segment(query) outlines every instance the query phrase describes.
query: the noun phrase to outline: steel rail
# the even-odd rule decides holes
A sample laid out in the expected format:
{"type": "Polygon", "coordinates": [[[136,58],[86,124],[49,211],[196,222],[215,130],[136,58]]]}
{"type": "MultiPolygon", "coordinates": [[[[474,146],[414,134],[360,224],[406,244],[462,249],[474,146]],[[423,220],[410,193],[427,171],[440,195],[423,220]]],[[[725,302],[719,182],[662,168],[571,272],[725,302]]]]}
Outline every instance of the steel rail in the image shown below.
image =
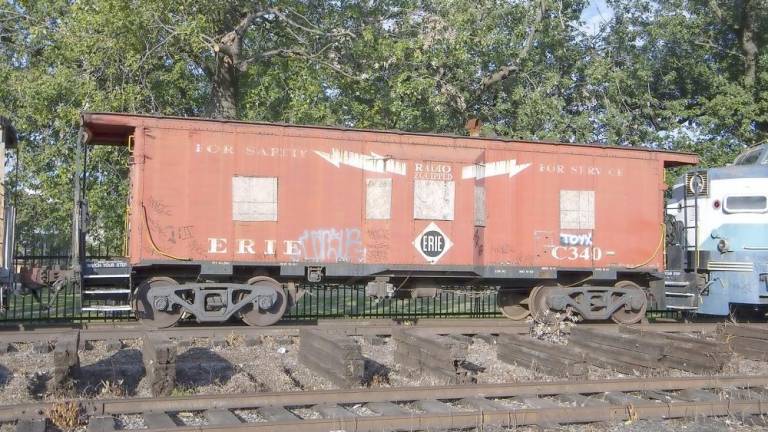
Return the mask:
{"type": "MultiPolygon", "coordinates": [[[[643,419],[663,419],[739,415],[744,416],[765,414],[768,408],[766,401],[750,400],[745,401],[691,402],[668,404],[609,405],[604,407],[570,407],[519,409],[463,412],[453,412],[442,414],[427,413],[415,415],[356,417],[351,419],[317,419],[280,422],[248,423],[233,425],[180,426],[169,430],[181,432],[203,431],[254,432],[262,431],[277,432],[294,432],[298,430],[309,432],[327,432],[331,430],[342,430],[346,432],[375,432],[383,430],[436,430],[474,428],[481,429],[486,426],[508,427],[558,425],[562,423],[582,423],[628,421],[635,421],[643,419]]],[[[155,432],[168,431],[167,427],[153,429],[138,429],[144,432],[155,432]]]]}
{"type": "MultiPolygon", "coordinates": [[[[136,323],[114,324],[92,324],[80,326],[41,327],[0,330],[0,343],[51,341],[66,333],[76,330],[80,332],[81,340],[129,339],[138,337],[146,331],[160,331],[172,338],[213,337],[224,337],[234,334],[245,336],[298,336],[301,328],[314,328],[339,332],[349,336],[358,335],[390,335],[395,328],[416,328],[437,334],[492,334],[509,333],[524,334],[528,332],[529,324],[525,322],[517,322],[504,319],[425,319],[409,321],[382,319],[366,320],[358,319],[330,320],[302,322],[264,327],[252,327],[241,325],[181,326],[156,330],[146,328],[136,323]]],[[[635,325],[638,329],[662,332],[682,332],[687,333],[714,332],[721,323],[654,323],[635,325]]],[[[590,328],[613,331],[618,331],[618,325],[609,323],[591,324],[580,323],[576,325],[590,328]]],[[[750,324],[768,330],[768,323],[750,324]]]]}
{"type": "MultiPolygon", "coordinates": [[[[152,412],[200,411],[216,408],[223,409],[239,409],[269,406],[295,407],[323,404],[351,404],[375,402],[394,402],[436,399],[450,400],[474,397],[492,398],[535,395],[588,394],[615,392],[627,392],[722,388],[761,388],[768,385],[768,375],[745,376],[734,376],[627,378],[583,381],[525,382],[506,384],[488,384],[423,387],[371,388],[285,392],[267,392],[235,394],[198,395],[181,397],[137,398],[121,399],[83,399],[77,401],[87,415],[113,415],[152,412]]],[[[0,407],[0,423],[29,418],[41,418],[56,402],[41,402],[10,405],[0,407]]]]}

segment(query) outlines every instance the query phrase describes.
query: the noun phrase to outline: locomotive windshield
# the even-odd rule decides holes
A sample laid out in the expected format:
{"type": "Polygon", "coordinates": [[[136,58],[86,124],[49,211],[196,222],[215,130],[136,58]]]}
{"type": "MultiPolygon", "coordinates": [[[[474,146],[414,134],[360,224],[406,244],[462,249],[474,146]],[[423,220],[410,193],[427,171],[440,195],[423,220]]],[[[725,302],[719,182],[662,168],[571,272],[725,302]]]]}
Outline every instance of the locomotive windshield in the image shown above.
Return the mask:
{"type": "Polygon", "coordinates": [[[736,165],[749,165],[764,164],[768,164],[768,160],[764,157],[762,157],[764,152],[767,147],[764,145],[757,148],[748,150],[737,157],[734,163],[736,165]]]}

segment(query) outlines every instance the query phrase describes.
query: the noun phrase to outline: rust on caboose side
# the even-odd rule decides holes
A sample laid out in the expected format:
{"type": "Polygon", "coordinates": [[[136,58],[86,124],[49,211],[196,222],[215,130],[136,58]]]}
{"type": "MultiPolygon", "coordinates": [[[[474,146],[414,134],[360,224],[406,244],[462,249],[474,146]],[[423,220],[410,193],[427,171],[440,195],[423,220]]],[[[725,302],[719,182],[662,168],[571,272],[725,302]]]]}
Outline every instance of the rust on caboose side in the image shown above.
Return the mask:
{"type": "Polygon", "coordinates": [[[280,275],[305,275],[308,268],[323,267],[326,277],[361,277],[392,272],[428,271],[444,275],[452,272],[481,279],[542,278],[554,270],[663,271],[663,214],[664,168],[698,163],[694,154],[639,148],[339,128],[101,113],[86,113],[82,120],[90,144],[130,145],[132,149],[130,176],[129,257],[134,266],[174,262],[210,263],[226,266],[251,265],[277,268],[280,275]]]}

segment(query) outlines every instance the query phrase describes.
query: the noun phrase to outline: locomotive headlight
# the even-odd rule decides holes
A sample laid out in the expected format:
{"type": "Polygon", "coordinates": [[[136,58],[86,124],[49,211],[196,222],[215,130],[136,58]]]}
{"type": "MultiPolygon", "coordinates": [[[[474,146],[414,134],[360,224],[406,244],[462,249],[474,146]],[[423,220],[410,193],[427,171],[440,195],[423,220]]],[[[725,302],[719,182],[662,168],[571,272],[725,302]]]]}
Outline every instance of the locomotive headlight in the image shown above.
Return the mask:
{"type": "Polygon", "coordinates": [[[717,245],[717,248],[720,253],[725,253],[729,251],[729,244],[727,240],[725,239],[720,239],[717,245]]]}

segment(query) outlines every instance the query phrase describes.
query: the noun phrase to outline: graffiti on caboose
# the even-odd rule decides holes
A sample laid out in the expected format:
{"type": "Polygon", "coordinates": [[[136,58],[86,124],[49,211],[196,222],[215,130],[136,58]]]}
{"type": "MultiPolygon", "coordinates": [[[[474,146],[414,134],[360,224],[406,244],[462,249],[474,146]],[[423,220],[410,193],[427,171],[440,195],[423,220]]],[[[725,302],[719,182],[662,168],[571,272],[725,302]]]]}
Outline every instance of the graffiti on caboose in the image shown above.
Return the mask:
{"type": "Polygon", "coordinates": [[[324,152],[316,150],[313,152],[337,168],[344,165],[371,172],[384,173],[391,173],[401,175],[406,175],[406,163],[400,160],[394,159],[392,157],[379,155],[373,152],[368,155],[334,148],[329,152],[324,152]]]}
{"type": "Polygon", "coordinates": [[[323,262],[365,262],[365,249],[363,245],[361,230],[357,228],[322,228],[304,231],[294,243],[287,243],[292,247],[285,253],[300,260],[323,262]]]}
{"type": "Polygon", "coordinates": [[[462,179],[480,179],[502,175],[506,175],[510,178],[521,172],[532,165],[530,163],[518,164],[515,158],[510,160],[507,160],[491,162],[466,166],[462,167],[462,179]]]}
{"type": "Polygon", "coordinates": [[[566,246],[592,246],[592,233],[574,234],[575,233],[560,232],[560,244],[566,246]]]}

